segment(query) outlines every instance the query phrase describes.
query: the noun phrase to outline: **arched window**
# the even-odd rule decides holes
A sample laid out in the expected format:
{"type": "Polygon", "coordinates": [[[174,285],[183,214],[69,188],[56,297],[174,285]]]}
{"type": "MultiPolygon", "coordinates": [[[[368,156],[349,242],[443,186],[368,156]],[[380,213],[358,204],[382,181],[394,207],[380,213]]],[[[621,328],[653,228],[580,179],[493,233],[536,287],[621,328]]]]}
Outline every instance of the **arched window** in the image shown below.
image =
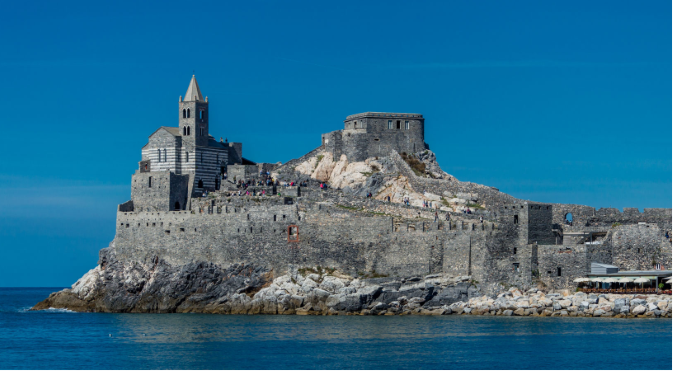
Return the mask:
{"type": "Polygon", "coordinates": [[[183,118],[186,118],[187,117],[187,113],[185,112],[187,112],[184,108],[183,110],[183,118]]]}
{"type": "Polygon", "coordinates": [[[198,188],[203,188],[204,186],[203,181],[200,179],[199,178],[198,184],[198,188]]]}
{"type": "Polygon", "coordinates": [[[167,150],[165,149],[163,150],[164,156],[164,162],[167,162],[167,150]]]}
{"type": "Polygon", "coordinates": [[[190,118],[190,110],[188,107],[187,112],[187,118],[190,118]]]}
{"type": "Polygon", "coordinates": [[[202,128],[200,128],[200,135],[203,136],[204,134],[204,129],[202,128]]]}
{"type": "Polygon", "coordinates": [[[183,135],[186,136],[187,134],[187,128],[185,127],[183,127],[183,135]]]}
{"type": "Polygon", "coordinates": [[[185,152],[185,156],[186,162],[189,162],[189,152],[185,152]]]}
{"type": "Polygon", "coordinates": [[[161,151],[160,149],[156,150],[158,151],[158,162],[161,162],[161,151]]]}
{"type": "Polygon", "coordinates": [[[187,135],[190,136],[191,134],[191,132],[190,127],[187,127],[187,135]]]}
{"type": "Polygon", "coordinates": [[[201,110],[199,112],[199,117],[202,121],[204,117],[204,112],[205,111],[201,110]]]}
{"type": "Polygon", "coordinates": [[[176,201],[174,206],[174,210],[180,210],[180,203],[176,201]]]}
{"type": "Polygon", "coordinates": [[[564,218],[565,219],[565,223],[571,226],[572,226],[573,221],[573,217],[572,213],[567,213],[564,218]]]}

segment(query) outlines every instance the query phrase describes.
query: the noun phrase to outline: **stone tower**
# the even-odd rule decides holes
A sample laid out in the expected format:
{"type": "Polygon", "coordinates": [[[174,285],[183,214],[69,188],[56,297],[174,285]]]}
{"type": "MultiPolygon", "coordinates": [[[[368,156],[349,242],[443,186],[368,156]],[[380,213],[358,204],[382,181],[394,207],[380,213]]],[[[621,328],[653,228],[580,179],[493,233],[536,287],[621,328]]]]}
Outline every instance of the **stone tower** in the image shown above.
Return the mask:
{"type": "Polygon", "coordinates": [[[204,99],[194,75],[193,75],[184,98],[180,97],[179,108],[179,128],[183,143],[195,146],[208,146],[209,127],[208,122],[209,118],[208,105],[208,101],[207,97],[204,99]]]}

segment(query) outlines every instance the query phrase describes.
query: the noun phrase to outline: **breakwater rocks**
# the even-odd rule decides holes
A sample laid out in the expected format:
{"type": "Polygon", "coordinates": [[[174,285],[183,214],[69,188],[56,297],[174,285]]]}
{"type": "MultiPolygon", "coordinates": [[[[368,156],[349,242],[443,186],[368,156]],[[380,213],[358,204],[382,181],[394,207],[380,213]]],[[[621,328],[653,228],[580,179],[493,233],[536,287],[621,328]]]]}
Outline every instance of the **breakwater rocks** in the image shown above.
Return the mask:
{"type": "Polygon", "coordinates": [[[225,269],[213,264],[191,264],[179,267],[170,266],[164,262],[150,259],[147,263],[124,264],[117,261],[91,270],[70,288],[52,294],[32,309],[63,308],[85,312],[198,313],[241,314],[353,315],[491,315],[514,316],[606,317],[671,317],[671,295],[627,295],[570,293],[567,289],[557,293],[547,293],[534,289],[523,292],[514,287],[493,297],[481,295],[479,285],[468,276],[455,277],[438,274],[421,277],[391,278],[354,278],[332,269],[314,268],[289,268],[290,273],[274,278],[271,271],[248,265],[232,265],[225,269]]]}

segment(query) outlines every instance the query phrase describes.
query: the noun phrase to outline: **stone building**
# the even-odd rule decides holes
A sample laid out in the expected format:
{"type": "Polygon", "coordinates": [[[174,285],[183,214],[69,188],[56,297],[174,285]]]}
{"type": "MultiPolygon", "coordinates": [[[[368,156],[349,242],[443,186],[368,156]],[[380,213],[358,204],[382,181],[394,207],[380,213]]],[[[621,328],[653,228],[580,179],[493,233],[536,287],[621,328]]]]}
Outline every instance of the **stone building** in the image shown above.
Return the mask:
{"type": "Polygon", "coordinates": [[[392,276],[436,274],[467,276],[494,290],[503,285],[512,284],[524,288],[541,285],[553,288],[573,287],[573,279],[587,274],[592,263],[614,264],[622,269],[643,269],[655,266],[670,266],[671,246],[671,209],[623,209],[601,209],[580,205],[539,203],[518,199],[495,188],[453,179],[437,179],[415,174],[399,153],[419,153],[429,147],[424,141],[424,118],[421,114],[369,112],[348,116],[344,122],[344,129],[323,134],[321,145],[306,155],[282,165],[290,179],[298,180],[293,168],[305,158],[329,152],[335,159],[345,154],[351,163],[374,157],[387,157],[394,166],[387,176],[405,178],[410,188],[417,192],[448,195],[471,194],[483,204],[478,216],[440,210],[439,218],[434,218],[434,209],[378,201],[335,190],[313,187],[250,186],[251,196],[240,196],[233,179],[253,179],[275,168],[278,164],[257,164],[242,157],[242,144],[215,140],[209,133],[209,104],[193,76],[184,99],[179,98],[179,127],[163,126],[153,133],[142,150],[142,161],[132,180],[132,200],[118,206],[115,250],[119,257],[158,256],[171,264],[180,265],[203,261],[224,266],[243,262],[283,271],[289,265],[334,267],[353,275],[370,272],[392,276]],[[205,190],[216,191],[209,197],[200,197],[205,190]]]}
{"type": "Polygon", "coordinates": [[[139,170],[132,177],[132,194],[136,208],[154,211],[183,210],[192,196],[201,194],[207,190],[211,191],[219,189],[229,165],[240,164],[255,164],[244,159],[242,155],[242,144],[214,139],[209,132],[209,104],[208,97],[204,97],[194,76],[192,76],[185,97],[179,97],[178,127],[162,126],[149,136],[148,142],[142,149],[142,159],[139,170]]]}
{"type": "Polygon", "coordinates": [[[344,129],[331,132],[322,135],[322,143],[326,150],[333,153],[333,158],[338,158],[344,153],[350,161],[362,161],[372,157],[387,157],[391,151],[414,153],[429,148],[424,141],[424,119],[421,114],[409,113],[396,113],[366,112],[348,116],[344,122],[344,129]]]}

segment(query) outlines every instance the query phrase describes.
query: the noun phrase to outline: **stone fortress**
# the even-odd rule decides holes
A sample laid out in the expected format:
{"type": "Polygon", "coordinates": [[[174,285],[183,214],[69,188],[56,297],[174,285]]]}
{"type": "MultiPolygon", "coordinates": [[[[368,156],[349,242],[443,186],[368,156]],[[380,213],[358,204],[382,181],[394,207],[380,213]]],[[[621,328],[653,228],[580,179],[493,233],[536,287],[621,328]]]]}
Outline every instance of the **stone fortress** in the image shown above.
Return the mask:
{"type": "Polygon", "coordinates": [[[469,277],[471,284],[483,293],[495,294],[506,287],[560,289],[577,287],[573,280],[589,273],[591,263],[612,264],[623,270],[665,269],[671,267],[671,209],[610,209],[568,204],[549,204],[517,199],[492,187],[457,180],[440,169],[424,137],[425,118],[420,114],[368,112],[346,117],[343,129],[324,134],[320,146],[300,158],[281,164],[258,164],[243,157],[241,143],[216,140],[209,134],[209,103],[192,76],[186,95],[179,100],[178,127],[159,127],[144,146],[138,170],[132,176],[132,199],[118,206],[115,237],[109,248],[101,250],[96,278],[133,299],[116,299],[95,310],[156,310],[164,305],[153,291],[152,303],[137,309],[148,298],[147,287],[161,265],[176,276],[167,280],[171,286],[189,287],[191,301],[216,300],[208,296],[225,278],[202,278],[213,270],[227,272],[227,279],[248,273],[242,293],[254,292],[265,276],[272,278],[304,269],[331,269],[362,280],[433,275],[469,277]],[[241,181],[251,181],[247,187],[241,187],[241,181]],[[267,181],[267,170],[275,182],[267,181]]]}

